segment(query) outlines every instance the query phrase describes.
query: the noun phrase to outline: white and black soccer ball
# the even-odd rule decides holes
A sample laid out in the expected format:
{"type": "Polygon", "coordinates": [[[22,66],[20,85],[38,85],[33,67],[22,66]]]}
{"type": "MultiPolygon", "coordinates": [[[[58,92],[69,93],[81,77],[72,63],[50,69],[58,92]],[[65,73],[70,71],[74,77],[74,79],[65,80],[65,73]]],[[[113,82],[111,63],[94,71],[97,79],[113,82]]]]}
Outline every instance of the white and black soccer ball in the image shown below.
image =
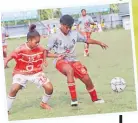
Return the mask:
{"type": "Polygon", "coordinates": [[[110,83],[111,85],[112,90],[116,92],[120,92],[124,91],[124,90],[126,87],[126,81],[122,78],[120,77],[116,77],[112,79],[110,83]]]}

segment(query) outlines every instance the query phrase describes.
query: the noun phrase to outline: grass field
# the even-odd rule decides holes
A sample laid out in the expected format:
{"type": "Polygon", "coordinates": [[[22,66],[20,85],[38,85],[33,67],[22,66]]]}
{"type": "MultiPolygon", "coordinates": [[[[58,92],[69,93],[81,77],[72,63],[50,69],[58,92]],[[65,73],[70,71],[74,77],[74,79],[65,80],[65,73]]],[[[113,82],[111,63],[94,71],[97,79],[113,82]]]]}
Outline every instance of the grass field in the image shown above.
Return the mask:
{"type": "MultiPolygon", "coordinates": [[[[49,65],[45,70],[47,77],[49,77],[53,84],[54,88],[54,92],[52,97],[49,103],[53,108],[51,111],[47,111],[40,108],[39,105],[41,98],[43,94],[43,89],[37,89],[35,85],[28,83],[27,88],[19,92],[11,110],[11,115],[9,115],[9,120],[16,120],[35,119],[40,118],[59,117],[68,116],[85,115],[89,114],[110,113],[117,112],[136,111],[136,99],[135,88],[133,68],[132,48],[131,41],[131,35],[130,31],[126,31],[122,29],[118,30],[113,30],[105,32],[99,33],[94,33],[93,38],[103,41],[109,45],[109,49],[105,51],[98,46],[94,46],[94,45],[90,47],[90,57],[83,57],[83,44],[78,42],[77,51],[77,55],[79,60],[84,64],[85,64],[93,81],[95,84],[99,97],[101,97],[105,100],[105,104],[96,104],[92,103],[84,85],[78,80],[76,80],[78,98],[79,102],[79,107],[70,107],[70,98],[66,82],[66,78],[57,71],[54,67],[52,60],[54,59],[48,59],[49,65]],[[127,83],[127,87],[124,92],[118,94],[112,91],[110,85],[110,80],[117,76],[123,77],[127,83]]],[[[10,68],[5,70],[6,74],[6,78],[7,94],[12,82],[12,77],[11,73],[15,63],[13,61],[9,63],[10,68]]],[[[26,41],[26,39],[12,39],[8,41],[8,52],[10,52],[14,49],[20,44],[26,41]]],[[[45,46],[47,43],[46,39],[42,39],[41,42],[45,46]]]]}

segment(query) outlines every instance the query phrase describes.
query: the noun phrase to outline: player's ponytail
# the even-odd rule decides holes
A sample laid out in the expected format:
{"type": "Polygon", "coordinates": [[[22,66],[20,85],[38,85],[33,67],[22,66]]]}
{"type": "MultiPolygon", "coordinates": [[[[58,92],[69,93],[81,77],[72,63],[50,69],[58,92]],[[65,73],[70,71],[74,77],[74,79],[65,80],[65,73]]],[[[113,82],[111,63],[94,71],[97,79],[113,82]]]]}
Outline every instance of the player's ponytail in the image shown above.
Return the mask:
{"type": "Polygon", "coordinates": [[[40,37],[40,35],[38,31],[36,29],[36,25],[35,24],[31,24],[29,28],[29,31],[27,35],[27,40],[31,39],[38,36],[40,37]]]}
{"type": "Polygon", "coordinates": [[[29,32],[31,32],[35,31],[36,27],[35,23],[34,25],[33,23],[29,28],[29,32]]]}

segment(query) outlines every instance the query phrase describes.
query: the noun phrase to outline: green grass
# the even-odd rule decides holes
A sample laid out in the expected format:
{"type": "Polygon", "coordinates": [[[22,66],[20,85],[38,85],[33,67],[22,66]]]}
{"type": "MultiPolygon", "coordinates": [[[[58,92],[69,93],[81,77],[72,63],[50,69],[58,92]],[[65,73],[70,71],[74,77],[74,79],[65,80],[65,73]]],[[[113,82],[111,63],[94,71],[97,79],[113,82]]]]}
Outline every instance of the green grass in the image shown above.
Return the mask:
{"type": "MultiPolygon", "coordinates": [[[[76,80],[78,98],[79,102],[79,107],[70,107],[70,98],[66,82],[66,78],[55,69],[52,63],[52,59],[48,59],[49,65],[45,70],[46,75],[50,79],[53,84],[54,88],[54,92],[52,97],[49,103],[53,108],[51,111],[47,111],[40,108],[39,105],[41,98],[43,94],[43,89],[37,89],[35,85],[28,83],[27,88],[19,92],[11,110],[11,115],[9,115],[9,120],[15,120],[36,119],[41,118],[58,117],[69,116],[84,115],[91,114],[108,113],[121,112],[132,111],[136,111],[136,102],[135,85],[134,80],[133,63],[132,54],[131,35],[130,31],[126,31],[122,29],[118,30],[113,30],[106,32],[98,33],[94,33],[93,36],[94,39],[101,40],[109,45],[109,49],[105,51],[98,46],[90,46],[90,57],[83,57],[83,44],[78,42],[77,49],[77,55],[79,60],[84,64],[85,64],[94,83],[98,93],[99,97],[101,97],[105,100],[105,104],[96,104],[92,103],[84,85],[78,80],[76,80]],[[110,85],[110,80],[117,76],[123,77],[127,83],[127,87],[124,92],[118,94],[112,91],[110,85]]],[[[5,70],[6,74],[6,78],[7,94],[9,90],[12,82],[12,76],[11,74],[15,63],[13,61],[9,63],[10,68],[5,70]]],[[[8,52],[10,52],[14,49],[20,44],[26,41],[26,39],[12,39],[8,41],[9,46],[8,52]]],[[[42,38],[41,43],[45,45],[47,44],[47,40],[42,38]]]]}

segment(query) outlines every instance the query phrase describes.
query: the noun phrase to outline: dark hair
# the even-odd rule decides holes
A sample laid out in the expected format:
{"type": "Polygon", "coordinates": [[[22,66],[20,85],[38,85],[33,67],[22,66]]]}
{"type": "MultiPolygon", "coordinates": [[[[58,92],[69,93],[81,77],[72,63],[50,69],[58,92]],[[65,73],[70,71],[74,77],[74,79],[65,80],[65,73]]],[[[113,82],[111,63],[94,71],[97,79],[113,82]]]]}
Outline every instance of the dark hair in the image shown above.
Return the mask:
{"type": "Polygon", "coordinates": [[[74,22],[74,20],[72,16],[68,15],[63,15],[60,19],[60,23],[68,26],[71,28],[74,22]]]}
{"type": "Polygon", "coordinates": [[[38,31],[36,31],[36,26],[37,25],[34,24],[30,25],[28,34],[27,35],[27,40],[30,39],[31,39],[37,36],[41,36],[40,35],[38,31]]]}
{"type": "Polygon", "coordinates": [[[86,9],[82,9],[81,12],[84,11],[86,12],[86,9]]]}

